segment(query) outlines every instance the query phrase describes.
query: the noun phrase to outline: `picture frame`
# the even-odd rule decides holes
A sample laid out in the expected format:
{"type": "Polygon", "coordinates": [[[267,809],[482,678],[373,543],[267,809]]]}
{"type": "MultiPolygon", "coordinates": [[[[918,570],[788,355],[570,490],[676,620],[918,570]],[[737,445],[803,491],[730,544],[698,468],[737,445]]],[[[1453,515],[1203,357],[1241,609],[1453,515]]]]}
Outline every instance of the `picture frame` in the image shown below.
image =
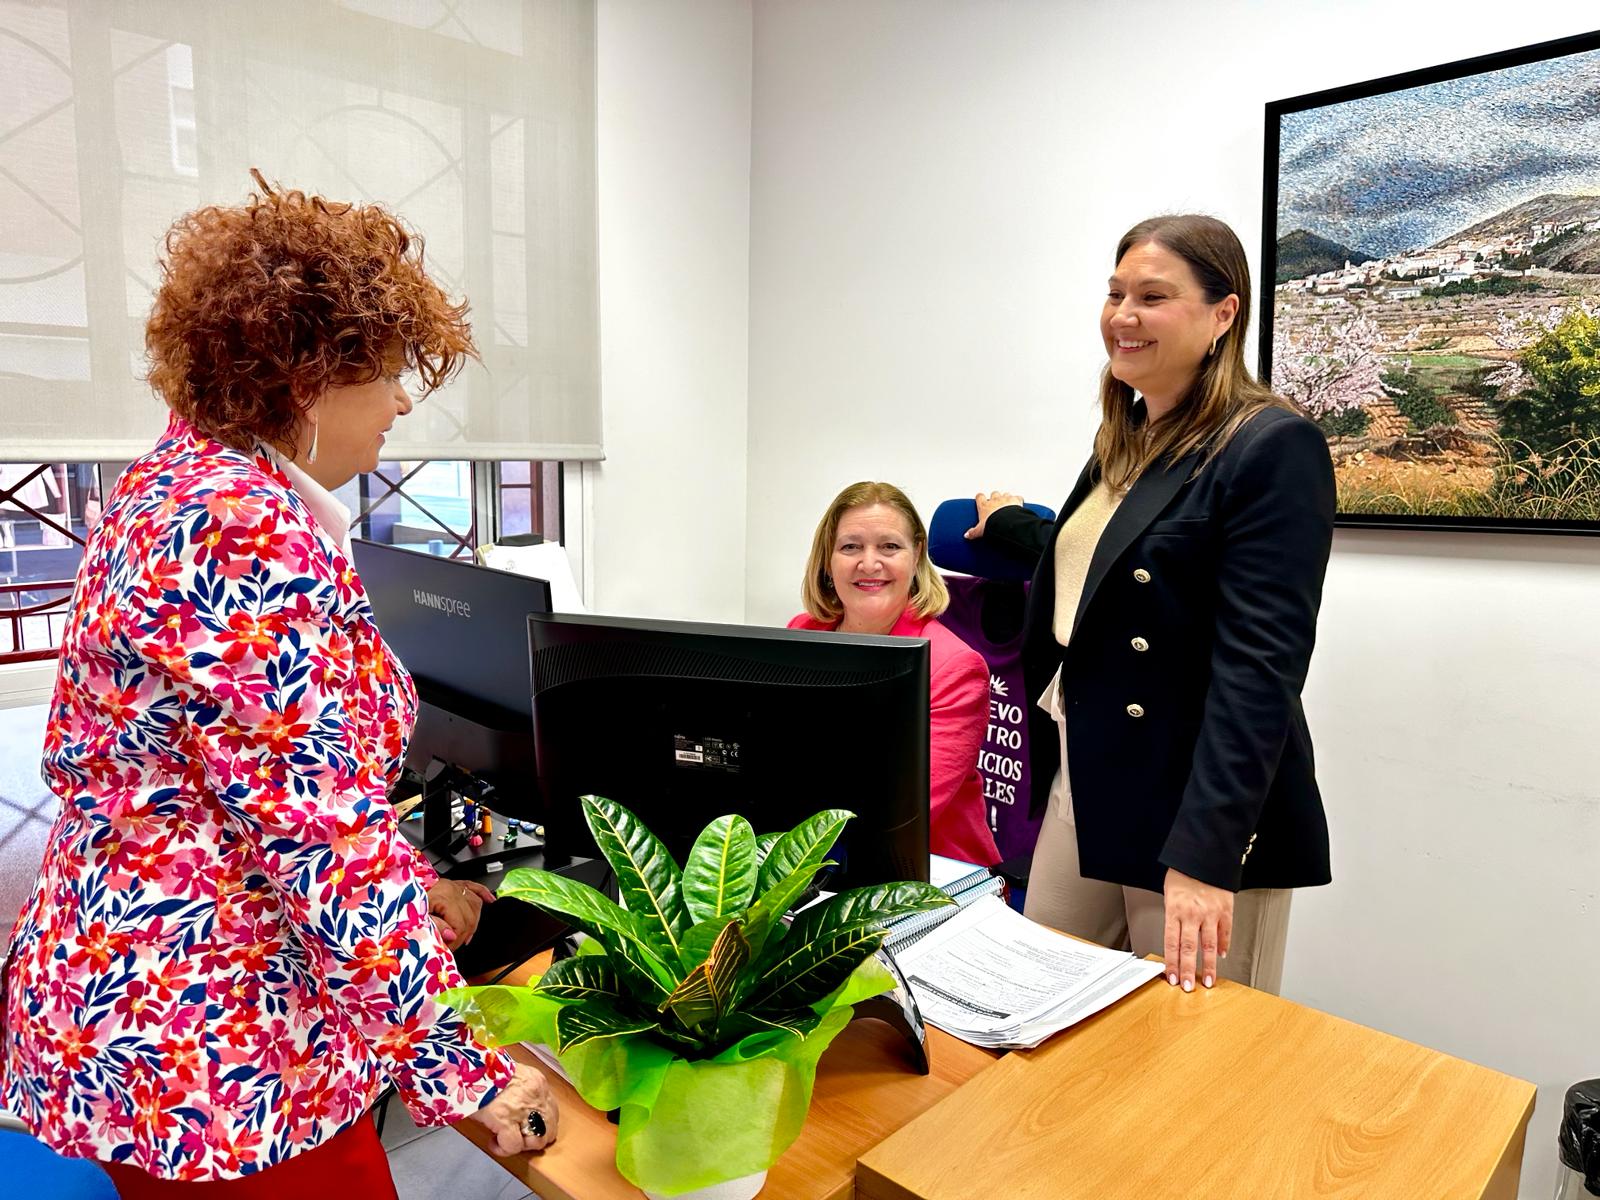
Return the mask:
{"type": "Polygon", "coordinates": [[[1271,102],[1265,106],[1260,338],[1260,378],[1302,406],[1327,433],[1338,485],[1337,525],[1365,527],[1600,535],[1600,35],[1598,31],[1271,102]]]}

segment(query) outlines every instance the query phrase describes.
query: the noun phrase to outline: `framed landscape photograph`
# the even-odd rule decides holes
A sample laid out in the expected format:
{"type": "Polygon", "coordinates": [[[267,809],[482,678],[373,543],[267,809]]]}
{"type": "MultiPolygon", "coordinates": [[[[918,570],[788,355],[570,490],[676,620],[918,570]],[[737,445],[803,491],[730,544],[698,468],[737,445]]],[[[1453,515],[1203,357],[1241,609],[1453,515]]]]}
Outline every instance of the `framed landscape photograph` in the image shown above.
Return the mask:
{"type": "Polygon", "coordinates": [[[1340,524],[1600,534],[1600,36],[1598,32],[1267,104],[1266,113],[1260,368],[1275,390],[1299,402],[1326,432],[1335,466],[1340,524]]]}

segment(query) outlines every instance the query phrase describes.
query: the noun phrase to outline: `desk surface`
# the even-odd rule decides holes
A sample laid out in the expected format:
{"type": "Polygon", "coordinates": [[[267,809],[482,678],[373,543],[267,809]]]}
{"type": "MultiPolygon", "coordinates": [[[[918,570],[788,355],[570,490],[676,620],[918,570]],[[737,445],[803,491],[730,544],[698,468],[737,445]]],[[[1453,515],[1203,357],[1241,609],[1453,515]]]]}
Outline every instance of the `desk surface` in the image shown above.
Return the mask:
{"type": "MultiPolygon", "coordinates": [[[[810,1115],[798,1139],[770,1171],[762,1200],[850,1200],[857,1158],[912,1119],[928,1110],[997,1059],[993,1054],[929,1029],[930,1076],[913,1073],[902,1036],[879,1021],[860,1021],[846,1028],[826,1051],[819,1065],[810,1115]]],[[[640,1200],[641,1192],[621,1177],[615,1167],[615,1129],[602,1113],[589,1107],[568,1084],[551,1077],[561,1108],[560,1134],[555,1144],[543,1153],[495,1160],[544,1200],[640,1200]]],[[[476,1121],[462,1121],[455,1128],[485,1150],[490,1140],[487,1130],[476,1121]]],[[[546,954],[509,976],[507,982],[519,982],[544,969],[546,954]]],[[[520,1060],[538,1065],[533,1055],[520,1046],[510,1050],[520,1060]]]]}
{"type": "Polygon", "coordinates": [[[1227,981],[1211,992],[1188,995],[1156,982],[1031,1052],[1013,1053],[862,1156],[855,1179],[861,1200],[1006,1200],[1140,1197],[1386,1200],[1417,1197],[1515,1198],[1526,1126],[1534,1104],[1534,1085],[1227,981]]]}
{"type": "MultiPolygon", "coordinates": [[[[931,1076],[909,1074],[899,1037],[877,1021],[858,1022],[842,1033],[820,1062],[810,1119],[799,1138],[771,1170],[760,1200],[1071,1200],[1170,1197],[1186,1200],[1377,1200],[1437,1197],[1515,1200],[1534,1085],[1228,981],[1209,992],[1186,995],[1157,981],[1033,1050],[999,1058],[930,1028],[931,1076]]],[[[496,1160],[545,1200],[639,1200],[640,1194],[615,1171],[615,1128],[559,1080],[552,1080],[562,1106],[561,1138],[547,1153],[496,1160]]],[[[490,1140],[480,1124],[465,1120],[455,1128],[482,1147],[490,1140]]],[[[543,956],[511,976],[514,982],[544,968],[543,956]]]]}

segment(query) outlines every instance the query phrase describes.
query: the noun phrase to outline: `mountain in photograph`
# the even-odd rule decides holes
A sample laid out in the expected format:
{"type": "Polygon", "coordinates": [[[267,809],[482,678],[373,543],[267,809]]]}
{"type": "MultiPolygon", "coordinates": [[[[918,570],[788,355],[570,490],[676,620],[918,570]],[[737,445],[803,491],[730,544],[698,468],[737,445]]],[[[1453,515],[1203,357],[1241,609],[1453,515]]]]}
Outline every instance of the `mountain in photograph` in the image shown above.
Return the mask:
{"type": "Polygon", "coordinates": [[[1351,248],[1314,234],[1304,229],[1297,229],[1278,239],[1275,283],[1281,283],[1340,268],[1347,262],[1358,264],[1379,257],[1366,251],[1351,248]]]}
{"type": "Polygon", "coordinates": [[[1439,241],[1435,248],[1465,241],[1478,241],[1507,236],[1529,237],[1534,243],[1531,255],[1533,266],[1571,273],[1600,274],[1600,195],[1545,194],[1516,205],[1439,241]]]}

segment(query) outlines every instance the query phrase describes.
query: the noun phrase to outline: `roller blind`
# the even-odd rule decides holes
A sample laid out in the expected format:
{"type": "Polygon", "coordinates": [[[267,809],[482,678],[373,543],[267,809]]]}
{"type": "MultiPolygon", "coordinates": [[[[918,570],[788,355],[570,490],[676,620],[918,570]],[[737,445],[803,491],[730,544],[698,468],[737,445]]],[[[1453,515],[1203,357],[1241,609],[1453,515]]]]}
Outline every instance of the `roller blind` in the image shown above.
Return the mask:
{"type": "Polygon", "coordinates": [[[591,459],[601,457],[595,257],[595,0],[187,0],[0,2],[0,461],[124,459],[146,451],[165,422],[166,409],[143,381],[143,337],[160,237],[178,214],[206,203],[239,203],[250,189],[249,167],[282,184],[344,200],[383,202],[424,235],[429,270],[453,296],[466,295],[483,359],[397,424],[384,455],[396,459],[591,459]]]}

